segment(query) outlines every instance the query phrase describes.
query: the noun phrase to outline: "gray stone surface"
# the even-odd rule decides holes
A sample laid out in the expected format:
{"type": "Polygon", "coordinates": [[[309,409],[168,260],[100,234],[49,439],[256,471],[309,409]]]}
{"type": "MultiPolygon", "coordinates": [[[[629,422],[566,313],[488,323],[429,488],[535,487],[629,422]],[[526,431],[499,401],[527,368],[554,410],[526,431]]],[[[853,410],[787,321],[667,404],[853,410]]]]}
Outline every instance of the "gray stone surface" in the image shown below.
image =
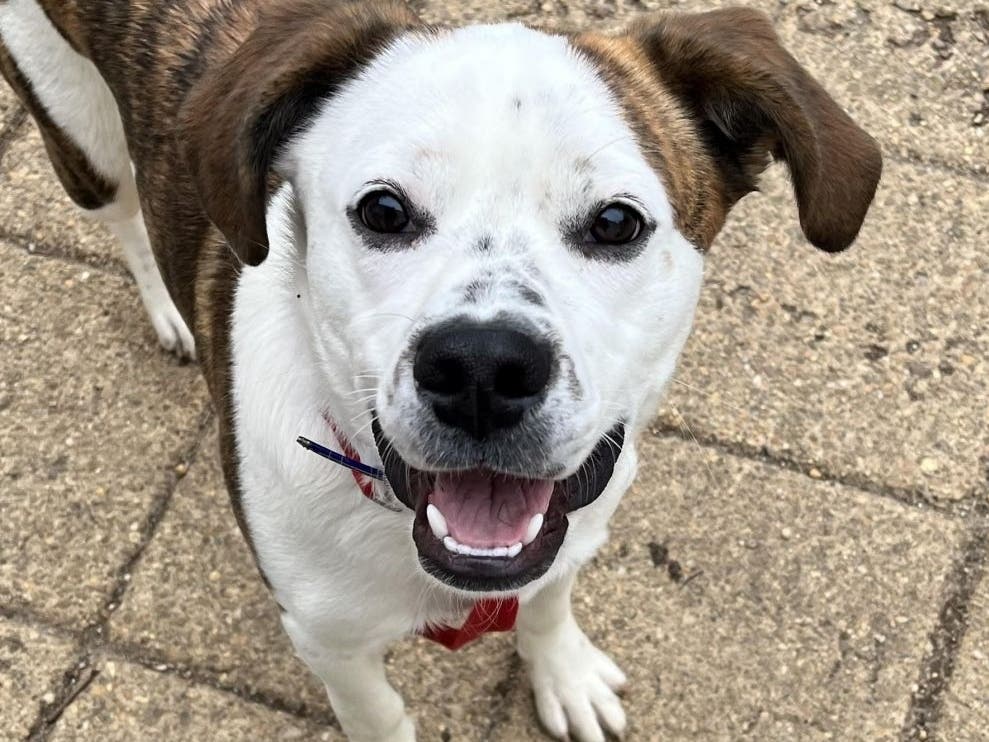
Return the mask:
{"type": "Polygon", "coordinates": [[[230,694],[121,661],[109,660],[98,664],[96,678],[59,719],[50,738],[55,742],[78,742],[96,740],[103,742],[135,742],[139,740],[159,740],[171,742],[286,742],[294,741],[319,742],[343,742],[342,734],[337,730],[314,724],[242,699],[230,694]]]}
{"type": "Polygon", "coordinates": [[[969,610],[968,621],[968,631],[960,648],[953,678],[946,696],[940,724],[940,738],[946,740],[983,740],[989,731],[989,580],[984,576],[969,610]]]}
{"type": "Polygon", "coordinates": [[[25,254],[21,249],[0,242],[0,451],[0,503],[3,525],[0,529],[0,603],[26,606],[57,621],[76,624],[96,617],[119,569],[141,538],[141,529],[153,501],[164,494],[182,451],[195,440],[199,416],[205,405],[204,386],[193,367],[180,367],[161,351],[133,287],[127,280],[79,266],[25,254]]]}
{"type": "Polygon", "coordinates": [[[924,160],[989,174],[989,5],[968,0],[940,2],[924,0],[841,0],[833,2],[799,0],[782,4],[777,23],[777,31],[799,59],[882,144],[887,154],[924,160]]]}
{"type": "Polygon", "coordinates": [[[14,113],[20,109],[20,104],[16,96],[10,88],[5,83],[0,83],[0,132],[4,131],[8,125],[14,113]]]}
{"type": "MultiPolygon", "coordinates": [[[[208,669],[223,682],[274,698],[290,707],[329,717],[331,712],[321,685],[295,656],[279,624],[277,608],[262,585],[232,515],[222,483],[215,436],[205,442],[202,456],[176,490],[171,510],[163,520],[159,532],[133,576],[131,589],[111,622],[112,640],[178,665],[208,669]]],[[[444,727],[458,739],[478,739],[496,697],[495,686],[506,677],[513,653],[509,637],[494,637],[454,654],[423,640],[411,639],[396,646],[389,659],[389,673],[401,691],[411,712],[419,716],[423,739],[436,739],[444,727]]]]}
{"type": "Polygon", "coordinates": [[[113,237],[99,223],[83,214],[67,196],[55,174],[33,120],[28,120],[19,130],[0,161],[0,236],[15,240],[29,251],[62,255],[86,261],[98,266],[122,267],[119,247],[113,237]]]}
{"type": "MultiPolygon", "coordinates": [[[[590,636],[626,669],[631,683],[624,699],[630,714],[632,740],[897,740],[928,634],[936,621],[943,578],[962,535],[957,525],[904,506],[843,487],[671,441],[646,440],[642,448],[643,466],[639,479],[614,518],[611,541],[577,584],[577,611],[590,636]]],[[[528,690],[520,686],[512,699],[510,721],[492,738],[499,741],[536,739],[528,690]]]]}
{"type": "Polygon", "coordinates": [[[48,700],[54,700],[54,695],[46,697],[58,687],[61,676],[71,665],[73,658],[73,642],[64,638],[53,636],[41,629],[0,618],[0,739],[11,740],[25,738],[38,717],[42,706],[48,700]]]}
{"type": "Polygon", "coordinates": [[[764,193],[748,196],[737,208],[709,257],[705,287],[695,326],[664,413],[665,422],[700,437],[713,436],[769,451],[849,477],[862,476],[893,487],[915,488],[946,501],[968,495],[983,476],[979,463],[989,450],[989,303],[975,299],[989,287],[989,253],[983,248],[989,233],[989,187],[974,179],[946,175],[928,167],[888,163],[876,203],[855,246],[837,257],[818,253],[803,240],[782,170],[774,170],[765,180],[764,193]]]}

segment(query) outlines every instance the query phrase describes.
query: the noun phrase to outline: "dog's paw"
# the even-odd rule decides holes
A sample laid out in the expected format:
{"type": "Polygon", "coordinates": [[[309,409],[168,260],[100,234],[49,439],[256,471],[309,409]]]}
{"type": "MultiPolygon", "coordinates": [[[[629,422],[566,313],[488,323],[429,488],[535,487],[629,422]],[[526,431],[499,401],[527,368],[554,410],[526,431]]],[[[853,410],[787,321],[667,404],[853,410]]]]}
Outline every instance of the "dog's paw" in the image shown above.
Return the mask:
{"type": "Polygon", "coordinates": [[[160,343],[164,349],[174,354],[181,359],[194,360],[196,355],[194,339],[185,322],[171,299],[162,286],[162,291],[149,292],[143,296],[145,306],[160,343]]]}
{"type": "Polygon", "coordinates": [[[416,742],[416,734],[414,722],[407,716],[403,714],[403,718],[399,725],[392,731],[382,736],[375,737],[375,742],[416,742]]]}
{"type": "Polygon", "coordinates": [[[617,693],[626,683],[625,675],[608,656],[596,648],[575,623],[568,623],[565,627],[550,634],[519,636],[519,653],[527,665],[533,689],[538,716],[548,732],[559,739],[583,742],[605,742],[607,732],[622,738],[626,728],[626,717],[617,693]]]}

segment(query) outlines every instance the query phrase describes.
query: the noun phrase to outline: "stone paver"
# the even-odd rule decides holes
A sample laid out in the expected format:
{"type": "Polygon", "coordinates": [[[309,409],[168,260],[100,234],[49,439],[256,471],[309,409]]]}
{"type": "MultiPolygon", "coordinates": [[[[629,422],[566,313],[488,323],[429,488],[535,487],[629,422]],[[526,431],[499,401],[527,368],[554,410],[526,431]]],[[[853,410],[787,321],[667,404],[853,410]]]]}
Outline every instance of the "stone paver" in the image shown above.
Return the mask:
{"type": "MultiPolygon", "coordinates": [[[[215,437],[204,442],[203,454],[176,491],[170,511],[132,578],[132,587],[111,623],[112,639],[162,658],[167,662],[210,669],[225,683],[263,693],[291,706],[329,715],[330,709],[321,685],[295,656],[279,624],[277,608],[260,582],[230,510],[220,472],[215,437]]],[[[413,712],[418,714],[425,739],[436,739],[444,726],[458,739],[473,739],[487,721],[496,686],[506,675],[513,654],[509,637],[494,637],[454,654],[421,640],[410,640],[396,646],[389,659],[389,671],[413,712]]]]}
{"type": "MultiPolygon", "coordinates": [[[[943,579],[962,534],[957,524],[839,486],[671,441],[645,440],[641,451],[644,464],[636,485],[618,509],[609,543],[578,583],[577,611],[590,636],[622,665],[631,679],[625,700],[632,722],[629,740],[895,740],[900,729],[929,633],[936,620],[943,579]]],[[[511,704],[511,720],[493,739],[497,741],[536,739],[528,690],[520,687],[511,704]]]]}
{"type": "Polygon", "coordinates": [[[0,602],[27,606],[60,622],[77,623],[94,617],[112,586],[114,575],[141,537],[141,528],[154,497],[163,496],[180,453],[193,442],[205,401],[204,386],[193,367],[180,367],[161,351],[134,289],[125,279],[54,260],[29,256],[16,247],[0,243],[0,449],[0,602]]]}
{"type": "Polygon", "coordinates": [[[323,728],[292,716],[241,699],[231,694],[162,674],[125,662],[110,660],[99,664],[95,679],[58,721],[50,738],[54,742],[70,742],[96,740],[103,742],[133,742],[137,740],[167,740],[171,742],[244,742],[260,740],[275,742],[296,740],[310,742],[343,742],[342,733],[331,728],[323,728]]]}
{"type": "MultiPolygon", "coordinates": [[[[989,729],[989,579],[983,576],[980,588],[976,594],[969,611],[968,632],[960,648],[952,683],[946,696],[940,727],[940,738],[946,740],[979,739],[984,737],[989,729]]],[[[984,556],[989,560],[989,553],[984,556]]]]}
{"type": "Polygon", "coordinates": [[[862,125],[881,141],[887,153],[989,173],[989,7],[980,1],[876,0],[838,0],[834,2],[802,0],[786,3],[777,20],[777,32],[805,66],[841,101],[862,125]]]}
{"type": "Polygon", "coordinates": [[[50,635],[38,629],[0,618],[0,739],[23,739],[37,719],[46,694],[52,693],[62,675],[73,662],[73,641],[50,635]]]}
{"type": "Polygon", "coordinates": [[[989,287],[989,253],[983,248],[989,233],[989,188],[976,180],[946,175],[922,166],[888,163],[878,199],[855,247],[837,257],[818,253],[802,239],[783,172],[775,169],[765,180],[765,193],[748,196],[730,218],[729,227],[713,248],[697,320],[663,416],[669,425],[685,425],[697,436],[711,435],[825,466],[840,475],[860,474],[891,486],[920,488],[942,499],[965,497],[983,477],[978,461],[989,451],[989,304],[973,299],[989,287]]]}
{"type": "Polygon", "coordinates": [[[0,132],[4,131],[10,121],[13,114],[20,109],[20,104],[16,96],[6,83],[0,82],[0,132]]]}
{"type": "Polygon", "coordinates": [[[95,265],[122,266],[119,248],[114,238],[98,222],[83,215],[66,194],[53,170],[33,119],[23,125],[3,156],[0,171],[0,232],[3,236],[16,239],[33,251],[53,252],[89,262],[95,265]]]}

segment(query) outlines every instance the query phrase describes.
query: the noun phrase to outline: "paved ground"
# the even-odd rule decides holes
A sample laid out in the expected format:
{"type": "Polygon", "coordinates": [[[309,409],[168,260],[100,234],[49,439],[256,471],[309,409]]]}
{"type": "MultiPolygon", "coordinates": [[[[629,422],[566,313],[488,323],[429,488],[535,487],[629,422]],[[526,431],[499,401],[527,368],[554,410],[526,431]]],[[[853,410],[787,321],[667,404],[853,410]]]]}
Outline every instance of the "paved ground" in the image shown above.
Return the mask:
{"type": "MultiPolygon", "coordinates": [[[[644,472],[617,515],[611,543],[585,573],[576,600],[587,630],[630,671],[631,740],[986,740],[989,731],[989,420],[989,6],[982,0],[759,0],[793,50],[883,144],[888,163],[878,201],[854,251],[832,259],[803,245],[781,173],[770,173],[764,193],[745,200],[713,252],[699,318],[672,396],[643,445],[644,472]]],[[[159,353],[130,281],[105,232],[80,222],[53,179],[32,124],[5,90],[0,98],[0,736],[12,740],[341,740],[322,691],[292,656],[225,503],[215,452],[214,424],[198,374],[159,353]]],[[[418,718],[422,740],[539,740],[523,673],[508,637],[494,637],[454,655],[413,639],[394,649],[390,671],[418,718]]],[[[414,4],[433,20],[517,18],[559,26],[612,25],[663,3],[640,0],[475,2],[414,4]]],[[[712,4],[688,0],[672,5],[699,9],[712,4]]]]}

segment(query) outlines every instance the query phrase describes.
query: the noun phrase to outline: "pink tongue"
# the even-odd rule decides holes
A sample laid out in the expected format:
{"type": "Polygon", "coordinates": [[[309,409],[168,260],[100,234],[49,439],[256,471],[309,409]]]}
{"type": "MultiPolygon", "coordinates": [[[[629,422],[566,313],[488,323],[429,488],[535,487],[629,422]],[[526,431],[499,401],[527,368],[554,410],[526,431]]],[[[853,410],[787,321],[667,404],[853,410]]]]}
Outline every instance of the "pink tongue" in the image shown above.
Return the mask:
{"type": "Polygon", "coordinates": [[[473,470],[464,472],[438,474],[434,489],[427,501],[436,506],[445,517],[450,535],[461,545],[487,549],[513,545],[523,540],[533,516],[547,512],[555,483],[550,480],[532,480],[493,474],[482,470],[473,470]]]}

